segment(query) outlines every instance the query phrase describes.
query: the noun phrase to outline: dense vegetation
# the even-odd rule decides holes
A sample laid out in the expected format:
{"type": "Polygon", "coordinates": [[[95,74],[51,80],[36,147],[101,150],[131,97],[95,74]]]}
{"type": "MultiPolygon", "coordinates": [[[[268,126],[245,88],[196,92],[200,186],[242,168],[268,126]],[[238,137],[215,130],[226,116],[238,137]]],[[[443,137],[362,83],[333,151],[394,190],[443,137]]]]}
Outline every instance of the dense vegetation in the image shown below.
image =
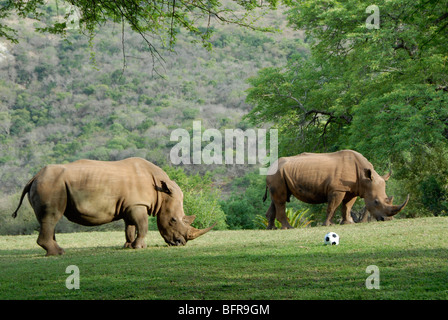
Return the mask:
{"type": "MultiPolygon", "coordinates": [[[[0,233],[29,233],[38,228],[29,207],[23,210],[16,221],[11,221],[10,214],[17,203],[21,189],[32,175],[47,163],[61,163],[81,158],[116,160],[132,156],[144,157],[163,168],[183,187],[187,214],[199,214],[197,221],[200,227],[207,225],[214,217],[219,220],[219,228],[258,228],[257,215],[264,214],[268,204],[260,201],[264,193],[264,177],[257,174],[253,165],[186,165],[173,167],[169,158],[170,150],[176,142],[170,141],[170,132],[181,127],[191,132],[193,120],[200,120],[203,129],[246,129],[254,125],[277,128],[279,132],[279,156],[291,155],[306,151],[331,151],[347,148],[357,149],[370,160],[381,174],[391,168],[394,174],[386,192],[398,198],[410,193],[412,200],[401,216],[445,215],[448,211],[447,98],[448,90],[447,1],[378,1],[381,19],[379,29],[366,28],[366,4],[353,1],[311,1],[287,2],[286,16],[276,10],[262,19],[261,25],[282,29],[282,33],[266,33],[233,25],[210,24],[206,26],[212,51],[195,42],[198,30],[176,29],[176,41],[165,47],[162,38],[151,41],[163,50],[164,61],[154,62],[152,49],[134,28],[104,20],[98,33],[93,36],[90,28],[85,36],[75,28],[66,30],[64,39],[51,33],[35,33],[35,27],[54,26],[55,17],[63,11],[54,4],[46,5],[38,24],[25,15],[7,20],[8,26],[17,31],[18,44],[0,41],[0,233]],[[285,27],[286,19],[294,30],[285,27]]],[[[325,212],[315,205],[308,213],[317,225],[325,212]]],[[[79,230],[83,228],[63,221],[59,226],[60,231],[79,230]]],[[[307,206],[294,201],[291,205],[295,210],[307,206]]]]}
{"type": "Polygon", "coordinates": [[[17,28],[9,23],[8,19],[13,15],[17,15],[21,18],[30,18],[43,23],[35,25],[35,31],[46,32],[65,37],[69,29],[78,28],[89,37],[89,41],[92,42],[96,34],[101,31],[105,22],[110,21],[121,25],[123,38],[125,25],[144,40],[153,60],[163,59],[163,54],[158,50],[169,45],[171,49],[176,42],[178,33],[182,30],[186,30],[206,47],[210,48],[210,37],[213,33],[212,22],[218,22],[234,24],[261,30],[267,30],[271,28],[258,26],[254,23],[262,12],[269,8],[276,8],[279,0],[269,0],[263,1],[251,0],[247,1],[231,0],[182,1],[158,0],[148,2],[140,1],[76,0],[62,0],[49,2],[45,0],[1,0],[0,5],[0,19],[5,19],[6,23],[0,20],[0,36],[17,44],[18,40],[17,28]],[[58,15],[52,14],[55,9],[58,15]],[[154,41],[155,37],[161,41],[154,41]]]}
{"type": "MultiPolygon", "coordinates": [[[[226,197],[233,179],[257,168],[244,165],[187,165],[173,168],[169,158],[170,150],[176,142],[170,141],[170,133],[176,128],[184,128],[191,132],[193,120],[200,120],[203,129],[212,128],[223,131],[227,128],[248,128],[248,123],[241,118],[251,107],[245,103],[246,78],[255,75],[260,68],[278,65],[286,61],[286,57],[303,45],[300,39],[301,33],[265,33],[232,25],[216,25],[211,40],[214,49],[210,51],[191,41],[195,38],[185,31],[179,35],[174,51],[164,50],[165,63],[156,64],[159,74],[153,71],[154,65],[146,44],[139,35],[125,29],[123,45],[121,27],[111,23],[104,25],[90,48],[89,38],[70,29],[65,40],[53,35],[35,33],[32,19],[16,19],[9,22],[20,33],[20,43],[1,42],[0,60],[0,155],[1,233],[29,233],[38,227],[27,203],[15,221],[9,217],[18,202],[19,193],[28,180],[43,166],[50,163],[61,163],[83,158],[102,160],[117,160],[132,156],[144,157],[167,170],[183,189],[186,196],[187,214],[201,213],[203,209],[210,208],[210,212],[222,212],[219,203],[226,197]]],[[[228,222],[223,218],[218,227],[253,228],[252,217],[263,212],[253,211],[245,224],[230,218],[228,222]]],[[[285,19],[280,12],[274,12],[263,22],[279,28],[285,19]]],[[[84,229],[62,220],[58,227],[62,231],[84,229]]],[[[260,207],[264,188],[261,184],[254,206],[260,207]]],[[[56,14],[57,8],[48,6],[48,16],[56,14]]],[[[198,217],[196,223],[203,221],[198,217]]]]}
{"type": "Polygon", "coordinates": [[[289,57],[286,66],[266,68],[250,80],[251,86],[248,95],[248,101],[255,106],[247,116],[252,122],[262,124],[273,121],[280,132],[280,155],[310,151],[332,151],[348,148],[358,150],[371,161],[379,172],[393,171],[395,180],[389,184],[395,196],[411,194],[410,207],[403,213],[409,216],[446,214],[448,210],[448,48],[448,1],[376,1],[376,22],[373,10],[367,9],[365,2],[353,0],[347,1],[311,0],[292,3],[287,15],[291,26],[304,31],[311,44],[309,54],[297,54],[289,57]]]}

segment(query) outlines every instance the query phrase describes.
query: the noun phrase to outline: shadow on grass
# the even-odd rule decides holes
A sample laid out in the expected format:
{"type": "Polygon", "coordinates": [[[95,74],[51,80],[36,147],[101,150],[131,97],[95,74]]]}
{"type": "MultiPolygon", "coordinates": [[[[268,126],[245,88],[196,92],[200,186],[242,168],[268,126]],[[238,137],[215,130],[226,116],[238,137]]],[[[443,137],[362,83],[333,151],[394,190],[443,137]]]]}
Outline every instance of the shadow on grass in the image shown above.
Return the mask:
{"type": "Polygon", "coordinates": [[[134,250],[113,246],[82,248],[72,248],[60,259],[46,258],[45,263],[34,264],[35,257],[43,257],[44,250],[2,250],[3,264],[13,255],[17,255],[2,274],[3,282],[19,277],[30,277],[26,287],[15,286],[13,291],[3,293],[12,299],[201,299],[290,299],[294,300],[303,299],[448,299],[447,265],[448,253],[445,249],[386,250],[370,253],[360,252],[320,251],[303,249],[290,253],[272,252],[267,248],[236,248],[220,252],[215,248],[197,247],[192,250],[186,247],[175,248],[153,244],[146,249],[134,250]],[[74,292],[65,288],[65,267],[70,264],[75,264],[80,268],[81,289],[74,292]],[[368,290],[365,285],[367,277],[366,268],[370,265],[378,266],[380,273],[380,290],[368,290]],[[39,275],[40,279],[35,280],[33,275],[39,275]]]}
{"type": "Polygon", "coordinates": [[[399,250],[376,254],[352,253],[311,255],[304,251],[295,255],[254,255],[250,254],[216,255],[209,258],[199,257],[189,257],[188,264],[182,264],[176,261],[161,259],[158,265],[152,265],[152,275],[147,285],[159,298],[166,299],[367,299],[448,299],[447,265],[448,255],[447,251],[442,249],[420,249],[418,250],[399,250]],[[367,290],[365,283],[370,273],[365,272],[368,265],[377,265],[380,272],[380,290],[367,290]]]}
{"type": "Polygon", "coordinates": [[[46,258],[44,250],[34,243],[32,248],[29,241],[21,248],[15,248],[13,239],[6,244],[12,249],[0,249],[0,282],[2,286],[1,298],[14,299],[229,299],[440,299],[448,299],[448,250],[432,246],[408,247],[391,242],[383,246],[350,246],[324,247],[321,242],[315,243],[292,233],[285,245],[282,233],[272,233],[246,232],[241,239],[230,232],[218,233],[211,243],[208,238],[201,238],[183,247],[169,247],[161,241],[158,233],[148,240],[146,249],[124,249],[114,238],[103,237],[99,245],[88,246],[92,242],[76,242],[75,235],[63,241],[69,245],[60,244],[66,251],[66,255],[46,258]],[[71,291],[66,288],[65,281],[68,276],[65,272],[67,265],[78,265],[80,272],[80,290],[71,291]],[[365,271],[370,264],[379,267],[380,290],[367,290],[365,283],[370,274],[365,271]]]}
{"type": "MultiPolygon", "coordinates": [[[[108,251],[112,252],[135,251],[135,252],[144,250],[146,249],[140,249],[124,248],[124,246],[105,246],[99,245],[101,246],[81,247],[63,247],[65,254],[59,256],[62,257],[82,253],[86,253],[93,254],[103,252],[103,253],[108,251]]],[[[35,249],[6,249],[0,250],[0,258],[5,257],[12,256],[17,257],[19,256],[25,258],[29,255],[31,257],[36,255],[45,257],[46,251],[37,245],[35,249]]],[[[152,245],[148,245],[147,249],[168,247],[167,245],[159,244],[152,245]]]]}

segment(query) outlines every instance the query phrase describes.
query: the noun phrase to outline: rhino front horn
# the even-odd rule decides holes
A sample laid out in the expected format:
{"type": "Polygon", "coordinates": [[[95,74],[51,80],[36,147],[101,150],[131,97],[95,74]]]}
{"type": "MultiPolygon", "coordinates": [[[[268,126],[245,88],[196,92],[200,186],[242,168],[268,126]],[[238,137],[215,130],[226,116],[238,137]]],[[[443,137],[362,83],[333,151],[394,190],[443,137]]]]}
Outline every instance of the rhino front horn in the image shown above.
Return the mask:
{"type": "Polygon", "coordinates": [[[390,212],[389,212],[388,216],[393,216],[397,214],[402,210],[404,209],[404,208],[407,204],[409,200],[409,194],[408,194],[406,199],[404,203],[403,204],[398,206],[396,205],[391,206],[390,212]]]}
{"type": "Polygon", "coordinates": [[[197,229],[193,227],[190,227],[190,229],[188,233],[188,239],[186,240],[193,240],[202,235],[206,233],[212,229],[217,223],[216,221],[213,225],[205,229],[197,229]]]}

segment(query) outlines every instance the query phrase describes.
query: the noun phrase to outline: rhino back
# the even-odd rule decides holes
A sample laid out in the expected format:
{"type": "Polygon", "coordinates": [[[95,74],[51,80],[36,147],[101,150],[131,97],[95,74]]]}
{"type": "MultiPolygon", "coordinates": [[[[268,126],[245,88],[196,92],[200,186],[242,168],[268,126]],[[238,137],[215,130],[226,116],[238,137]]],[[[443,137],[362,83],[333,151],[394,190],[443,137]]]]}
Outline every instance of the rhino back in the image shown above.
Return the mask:
{"type": "Polygon", "coordinates": [[[306,153],[291,157],[286,158],[283,165],[280,170],[291,193],[300,200],[310,203],[321,203],[326,202],[329,194],[334,191],[349,192],[356,193],[358,175],[357,171],[358,153],[347,151],[339,151],[341,152],[316,154],[312,153],[306,153]]]}
{"type": "Polygon", "coordinates": [[[43,201],[50,199],[53,206],[57,205],[55,199],[59,199],[59,208],[65,203],[64,215],[71,221],[85,225],[98,225],[122,218],[127,209],[135,205],[142,205],[151,210],[157,200],[157,193],[153,187],[155,176],[164,176],[164,172],[159,168],[143,159],[131,158],[122,161],[108,162],[89,160],[79,160],[69,164],[48,166],[39,179],[38,190],[43,201]]]}

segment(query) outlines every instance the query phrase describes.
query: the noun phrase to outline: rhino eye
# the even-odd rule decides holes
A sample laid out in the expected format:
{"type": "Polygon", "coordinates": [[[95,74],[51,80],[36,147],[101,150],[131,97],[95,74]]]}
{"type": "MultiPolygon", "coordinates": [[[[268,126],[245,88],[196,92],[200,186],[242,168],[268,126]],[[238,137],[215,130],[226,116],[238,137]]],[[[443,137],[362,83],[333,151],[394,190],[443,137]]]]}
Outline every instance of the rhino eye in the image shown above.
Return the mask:
{"type": "Polygon", "coordinates": [[[375,205],[378,205],[379,204],[379,200],[377,199],[374,200],[375,205]]]}

